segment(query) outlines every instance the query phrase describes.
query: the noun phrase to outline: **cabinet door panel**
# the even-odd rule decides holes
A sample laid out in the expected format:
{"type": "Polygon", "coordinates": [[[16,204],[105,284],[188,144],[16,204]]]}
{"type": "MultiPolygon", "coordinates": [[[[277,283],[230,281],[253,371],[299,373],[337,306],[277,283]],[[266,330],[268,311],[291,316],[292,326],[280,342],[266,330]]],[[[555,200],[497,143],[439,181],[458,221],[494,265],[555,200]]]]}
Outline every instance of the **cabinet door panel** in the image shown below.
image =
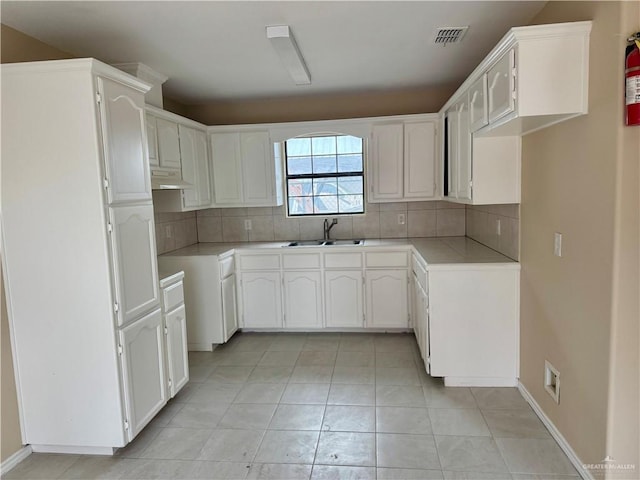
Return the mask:
{"type": "Polygon", "coordinates": [[[168,373],[170,381],[170,393],[172,399],[189,380],[189,372],[187,346],[187,337],[185,305],[183,305],[165,315],[168,365],[168,373]]]}
{"type": "Polygon", "coordinates": [[[195,131],[195,151],[197,174],[197,186],[199,206],[207,206],[211,204],[211,190],[209,166],[209,159],[206,132],[195,131]]]}
{"type": "Polygon", "coordinates": [[[148,146],[148,151],[149,165],[152,166],[158,167],[159,165],[157,142],[157,131],[156,118],[150,114],[146,114],[146,126],[148,146]]]}
{"type": "Polygon", "coordinates": [[[487,75],[484,74],[470,87],[468,92],[469,108],[469,119],[471,132],[474,132],[488,124],[487,99],[487,75]]]}
{"type": "Polygon", "coordinates": [[[212,173],[214,185],[214,196],[216,204],[228,204],[241,203],[243,199],[242,182],[242,169],[240,152],[239,133],[215,133],[211,135],[212,173]]]}
{"type": "Polygon", "coordinates": [[[423,122],[419,123],[405,123],[404,128],[404,198],[430,198],[435,196],[436,135],[436,126],[434,122],[423,122]]]}
{"type": "Polygon", "coordinates": [[[152,204],[143,206],[117,207],[110,209],[110,217],[112,225],[112,234],[113,268],[118,306],[118,324],[121,325],[156,307],[159,303],[159,296],[155,238],[155,231],[152,204]]]}
{"type": "Polygon", "coordinates": [[[274,166],[272,150],[268,132],[248,132],[240,134],[244,201],[245,205],[269,205],[274,204],[274,166]]]}
{"type": "Polygon", "coordinates": [[[458,185],[457,190],[457,199],[471,200],[472,161],[471,146],[471,134],[469,128],[469,111],[467,99],[466,98],[458,104],[457,109],[458,123],[457,121],[458,143],[458,162],[456,163],[458,171],[457,176],[458,185]]]}
{"type": "Polygon", "coordinates": [[[144,96],[123,85],[104,78],[98,78],[98,88],[102,96],[101,107],[101,121],[106,173],[109,182],[108,195],[108,203],[115,203],[151,199],[150,171],[148,160],[145,113],[144,108],[144,96]]]}
{"type": "Polygon", "coordinates": [[[377,125],[372,128],[372,182],[370,194],[371,200],[399,199],[403,197],[403,150],[404,140],[402,124],[394,124],[390,125],[377,125]]]}
{"type": "Polygon", "coordinates": [[[122,351],[121,355],[124,395],[129,426],[128,431],[128,439],[132,440],[159,411],[167,403],[166,376],[164,362],[164,336],[161,311],[158,309],[121,330],[118,334],[122,351]]]}
{"type": "Polygon", "coordinates": [[[318,271],[310,272],[284,272],[285,300],[285,327],[290,328],[322,328],[322,290],[321,273],[318,271]]]}
{"type": "Polygon", "coordinates": [[[279,272],[243,272],[241,277],[243,316],[244,328],[282,328],[283,324],[281,294],[281,276],[279,272]]]}
{"type": "Polygon", "coordinates": [[[177,123],[162,119],[156,118],[158,145],[159,167],[175,169],[180,169],[181,165],[179,132],[177,123]]]}
{"type": "Polygon", "coordinates": [[[408,296],[407,284],[408,274],[406,270],[372,270],[365,273],[366,292],[365,293],[367,310],[366,315],[366,326],[372,328],[408,328],[408,296]]]}
{"type": "Polygon", "coordinates": [[[457,198],[458,194],[458,170],[459,148],[458,140],[459,122],[456,108],[454,105],[447,113],[448,130],[446,147],[448,150],[448,173],[447,196],[454,198],[457,198]]]}
{"type": "Polygon", "coordinates": [[[186,208],[196,207],[200,205],[198,182],[198,173],[196,145],[196,130],[179,124],[180,147],[181,165],[182,179],[194,187],[183,191],[183,206],[186,208]]]}
{"type": "Polygon", "coordinates": [[[513,94],[514,90],[514,78],[512,73],[515,63],[515,51],[512,49],[503,56],[487,73],[488,79],[488,118],[490,123],[515,110],[515,102],[513,94]]]}
{"type": "Polygon", "coordinates": [[[236,332],[238,327],[236,291],[236,279],[235,274],[233,274],[222,280],[221,284],[222,292],[222,302],[224,331],[224,341],[226,341],[236,332]]]}
{"type": "Polygon", "coordinates": [[[326,327],[363,327],[363,304],[362,271],[325,271],[325,295],[326,327]]]}

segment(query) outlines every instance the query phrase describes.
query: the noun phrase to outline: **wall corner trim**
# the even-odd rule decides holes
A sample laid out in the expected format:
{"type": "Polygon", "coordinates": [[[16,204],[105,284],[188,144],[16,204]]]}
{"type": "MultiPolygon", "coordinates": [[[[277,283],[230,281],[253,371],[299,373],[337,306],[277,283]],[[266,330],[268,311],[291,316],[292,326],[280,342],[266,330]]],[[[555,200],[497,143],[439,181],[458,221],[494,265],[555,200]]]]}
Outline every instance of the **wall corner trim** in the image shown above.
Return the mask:
{"type": "Polygon", "coordinates": [[[0,466],[0,474],[3,476],[14,468],[21,462],[27,458],[32,453],[32,449],[30,445],[26,445],[2,462],[0,466]]]}
{"type": "Polygon", "coordinates": [[[564,437],[553,423],[547,416],[530,393],[522,383],[518,381],[518,389],[524,398],[529,404],[542,422],[576,469],[581,477],[585,480],[594,480],[594,478],[589,470],[584,467],[584,464],[576,453],[564,437]]]}

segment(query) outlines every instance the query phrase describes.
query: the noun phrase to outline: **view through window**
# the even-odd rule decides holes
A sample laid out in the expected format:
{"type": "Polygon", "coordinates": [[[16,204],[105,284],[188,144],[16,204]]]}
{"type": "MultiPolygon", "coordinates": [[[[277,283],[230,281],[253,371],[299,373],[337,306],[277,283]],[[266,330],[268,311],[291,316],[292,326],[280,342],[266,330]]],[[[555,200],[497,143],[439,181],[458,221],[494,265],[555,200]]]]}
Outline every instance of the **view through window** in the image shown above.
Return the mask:
{"type": "Polygon", "coordinates": [[[289,216],[322,215],[360,213],[364,213],[363,139],[346,135],[315,135],[288,139],[285,144],[288,208],[289,216]]]}

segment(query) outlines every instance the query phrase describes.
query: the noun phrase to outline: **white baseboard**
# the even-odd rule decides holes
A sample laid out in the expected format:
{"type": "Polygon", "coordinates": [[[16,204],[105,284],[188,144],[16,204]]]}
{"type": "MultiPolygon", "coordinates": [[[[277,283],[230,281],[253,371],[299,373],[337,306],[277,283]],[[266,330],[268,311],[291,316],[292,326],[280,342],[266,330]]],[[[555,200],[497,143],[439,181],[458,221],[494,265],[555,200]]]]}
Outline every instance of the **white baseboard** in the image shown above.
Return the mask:
{"type": "Polygon", "coordinates": [[[114,454],[117,448],[109,447],[77,446],[53,445],[39,445],[33,444],[31,447],[33,452],[38,453],[74,454],[87,455],[105,455],[110,456],[114,454]]]}
{"type": "Polygon", "coordinates": [[[527,402],[528,402],[536,414],[543,423],[557,443],[567,456],[580,475],[585,480],[595,480],[590,471],[584,468],[584,464],[570,445],[554,424],[547,416],[524,385],[520,382],[518,382],[518,389],[527,402]]]}
{"type": "Polygon", "coordinates": [[[3,476],[17,466],[21,462],[25,459],[32,453],[32,449],[30,445],[26,445],[2,462],[0,466],[0,474],[3,476]]]}
{"type": "Polygon", "coordinates": [[[444,377],[444,383],[445,387],[515,387],[519,384],[517,378],[505,377],[444,377]]]}

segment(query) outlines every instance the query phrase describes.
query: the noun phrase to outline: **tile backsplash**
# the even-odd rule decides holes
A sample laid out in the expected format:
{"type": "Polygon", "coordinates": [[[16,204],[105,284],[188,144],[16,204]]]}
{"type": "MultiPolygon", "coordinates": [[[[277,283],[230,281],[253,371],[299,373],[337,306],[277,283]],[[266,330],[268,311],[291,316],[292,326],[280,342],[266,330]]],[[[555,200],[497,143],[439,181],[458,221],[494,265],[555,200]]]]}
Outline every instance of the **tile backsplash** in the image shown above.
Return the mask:
{"type": "MultiPolygon", "coordinates": [[[[337,216],[339,222],[331,231],[332,238],[340,239],[359,238],[391,238],[453,236],[465,236],[465,207],[461,205],[440,201],[430,202],[401,202],[395,203],[367,204],[365,215],[337,216]],[[404,225],[399,222],[399,215],[404,215],[404,225]]],[[[196,214],[198,242],[278,241],[297,240],[309,240],[323,238],[323,219],[334,216],[320,217],[292,218],[286,217],[285,207],[248,207],[199,210],[196,214]],[[245,230],[245,220],[251,220],[251,230],[245,230]]]]}
{"type": "Polygon", "coordinates": [[[519,224],[520,204],[505,204],[503,205],[484,205],[466,206],[466,236],[471,238],[515,260],[519,260],[519,224]],[[500,223],[500,235],[498,235],[498,220],[500,223]]]}
{"type": "Polygon", "coordinates": [[[184,213],[155,213],[155,224],[157,253],[160,254],[184,247],[198,242],[196,219],[196,212],[186,212],[184,213]]]}

